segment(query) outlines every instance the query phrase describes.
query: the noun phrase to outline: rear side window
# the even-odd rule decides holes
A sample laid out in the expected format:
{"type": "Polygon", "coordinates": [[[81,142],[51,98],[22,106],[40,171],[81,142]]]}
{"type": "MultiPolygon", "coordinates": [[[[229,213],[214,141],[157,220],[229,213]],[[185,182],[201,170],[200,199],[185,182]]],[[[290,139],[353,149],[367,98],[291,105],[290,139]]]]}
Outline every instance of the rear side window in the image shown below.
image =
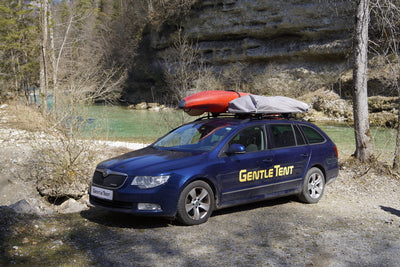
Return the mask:
{"type": "Polygon", "coordinates": [[[273,124],[271,125],[270,125],[272,141],[275,148],[280,148],[285,147],[296,146],[296,142],[293,130],[291,125],[289,124],[273,124]]]}
{"type": "Polygon", "coordinates": [[[294,126],[295,133],[297,141],[297,145],[302,145],[306,144],[306,141],[305,141],[303,136],[297,126],[294,126]]]}
{"type": "Polygon", "coordinates": [[[321,143],[325,141],[325,139],[319,132],[312,128],[307,126],[302,125],[301,127],[307,139],[310,144],[321,143]]]}

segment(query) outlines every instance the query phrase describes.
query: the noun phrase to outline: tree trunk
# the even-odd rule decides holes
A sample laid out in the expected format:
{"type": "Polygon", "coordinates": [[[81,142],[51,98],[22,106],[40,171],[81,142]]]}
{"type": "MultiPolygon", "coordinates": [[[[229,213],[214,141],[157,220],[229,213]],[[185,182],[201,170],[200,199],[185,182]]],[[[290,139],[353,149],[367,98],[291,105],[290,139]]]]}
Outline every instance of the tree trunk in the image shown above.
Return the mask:
{"type": "Polygon", "coordinates": [[[48,30],[48,22],[47,18],[48,6],[48,1],[46,0],[42,0],[41,3],[41,27],[42,31],[41,46],[40,69],[40,93],[42,113],[46,115],[47,109],[47,104],[48,84],[47,74],[46,57],[47,42],[48,30]]]}
{"type": "MultiPolygon", "coordinates": [[[[400,109],[398,111],[398,125],[396,139],[396,143],[394,155],[393,165],[393,169],[398,172],[400,171],[400,109]]],[[[398,108],[400,108],[400,95],[399,96],[399,104],[398,108]]]]}
{"type": "MultiPolygon", "coordinates": [[[[53,100],[53,109],[56,110],[57,110],[57,92],[58,90],[57,85],[58,81],[57,77],[58,73],[58,67],[56,63],[55,52],[54,36],[54,32],[53,27],[50,27],[50,49],[52,68],[52,74],[53,86],[52,90],[53,100]]],[[[49,20],[52,21],[51,7],[49,10],[49,20]]]]}
{"type": "Polygon", "coordinates": [[[354,58],[353,81],[354,82],[353,97],[354,125],[356,146],[355,157],[365,163],[372,155],[372,150],[369,123],[368,103],[367,82],[368,47],[369,4],[369,0],[357,0],[357,10],[355,26],[354,49],[354,58]]]}

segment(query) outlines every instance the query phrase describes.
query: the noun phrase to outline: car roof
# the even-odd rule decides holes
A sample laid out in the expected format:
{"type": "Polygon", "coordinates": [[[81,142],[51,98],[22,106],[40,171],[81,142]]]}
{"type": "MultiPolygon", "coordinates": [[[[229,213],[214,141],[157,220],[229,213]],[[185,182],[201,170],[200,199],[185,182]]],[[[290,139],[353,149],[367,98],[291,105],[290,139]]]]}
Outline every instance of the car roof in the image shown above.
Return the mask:
{"type": "Polygon", "coordinates": [[[300,123],[312,126],[314,126],[313,124],[306,121],[302,119],[294,118],[287,118],[280,116],[263,116],[255,117],[251,116],[245,117],[230,116],[222,117],[217,117],[215,118],[207,116],[208,117],[201,117],[193,122],[199,123],[212,124],[216,123],[218,124],[223,123],[227,123],[231,125],[242,125],[262,123],[276,123],[285,124],[289,123],[290,124],[294,123],[296,124],[300,123]]]}

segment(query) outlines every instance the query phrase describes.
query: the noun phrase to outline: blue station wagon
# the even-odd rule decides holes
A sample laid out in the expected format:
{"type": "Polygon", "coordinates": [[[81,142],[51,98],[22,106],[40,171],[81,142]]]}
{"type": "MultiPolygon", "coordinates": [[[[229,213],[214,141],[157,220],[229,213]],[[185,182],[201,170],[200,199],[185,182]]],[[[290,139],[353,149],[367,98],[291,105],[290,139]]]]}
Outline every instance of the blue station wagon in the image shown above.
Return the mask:
{"type": "Polygon", "coordinates": [[[294,119],[255,117],[240,118],[233,117],[202,118],[173,130],[149,146],[100,163],[96,168],[90,189],[90,201],[93,205],[119,212],[131,213],[137,215],[160,216],[177,218],[181,223],[188,225],[200,224],[206,222],[214,210],[241,204],[290,195],[297,195],[302,202],[315,203],[321,199],[326,185],[333,181],[338,175],[338,154],[336,146],[323,131],[311,123],[294,119]]]}

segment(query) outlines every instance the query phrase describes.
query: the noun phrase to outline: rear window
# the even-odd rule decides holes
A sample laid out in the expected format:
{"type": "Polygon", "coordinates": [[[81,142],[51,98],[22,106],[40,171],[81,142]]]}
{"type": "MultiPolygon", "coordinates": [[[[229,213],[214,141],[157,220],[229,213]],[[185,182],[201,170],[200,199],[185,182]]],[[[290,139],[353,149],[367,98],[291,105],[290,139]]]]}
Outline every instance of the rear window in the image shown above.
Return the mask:
{"type": "Polygon", "coordinates": [[[304,125],[301,126],[301,127],[307,139],[310,144],[321,143],[325,141],[325,139],[319,132],[312,128],[304,125]]]}

